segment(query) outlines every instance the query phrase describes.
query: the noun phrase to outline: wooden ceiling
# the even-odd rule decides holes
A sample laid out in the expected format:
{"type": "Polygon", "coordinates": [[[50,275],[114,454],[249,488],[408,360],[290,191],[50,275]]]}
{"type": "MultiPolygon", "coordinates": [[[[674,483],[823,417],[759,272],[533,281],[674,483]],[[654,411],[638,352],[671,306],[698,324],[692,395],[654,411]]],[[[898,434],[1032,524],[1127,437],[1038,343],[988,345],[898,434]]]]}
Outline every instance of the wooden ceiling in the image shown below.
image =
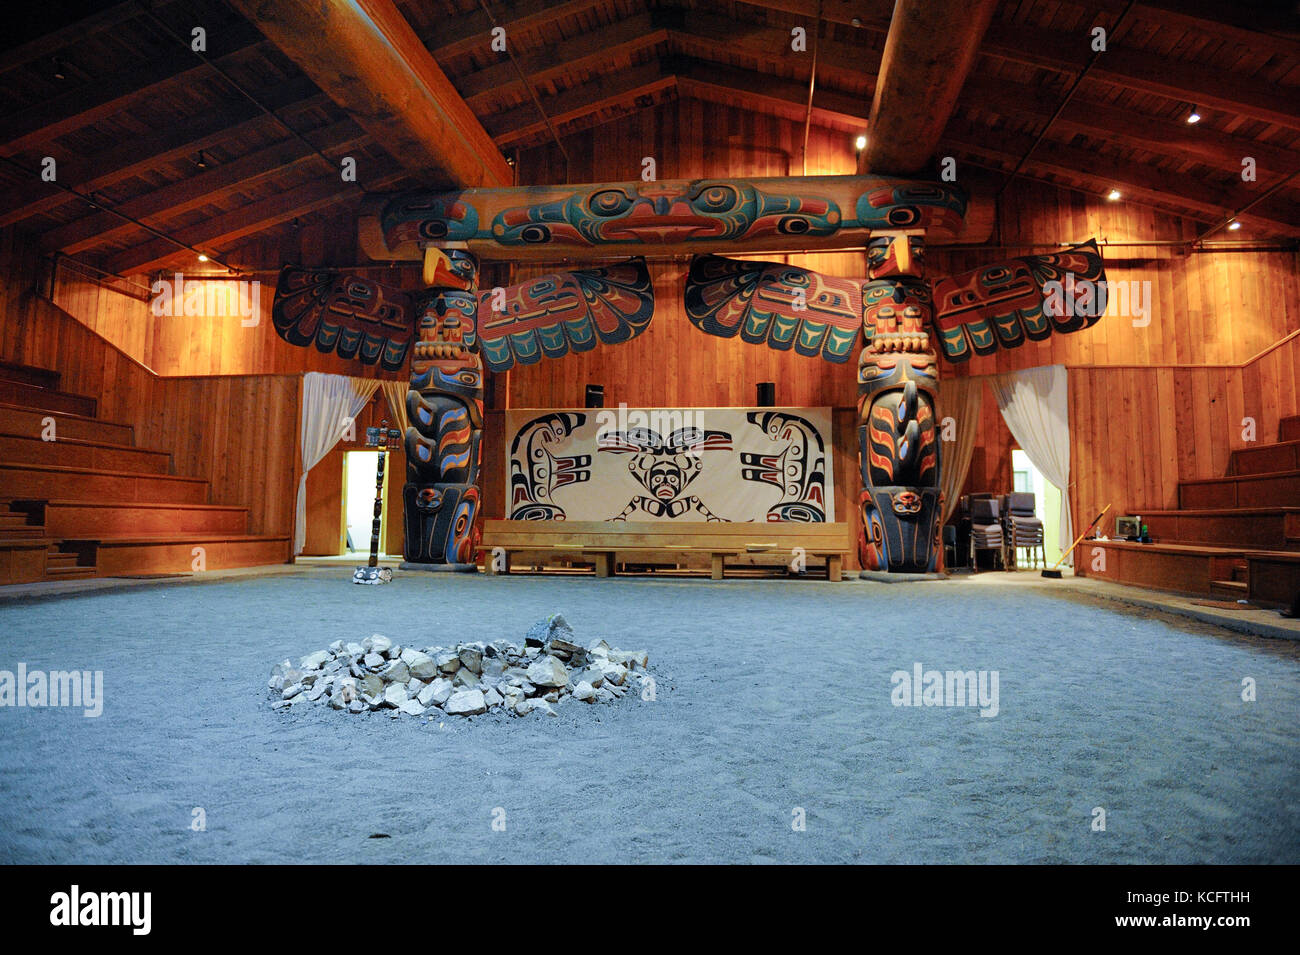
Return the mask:
{"type": "MultiPolygon", "coordinates": [[[[272,0],[130,0],[115,4],[47,0],[24,6],[24,18],[0,45],[0,222],[39,235],[43,251],[72,256],[124,276],[193,261],[197,250],[216,257],[250,238],[354,206],[363,192],[401,188],[420,182],[336,89],[329,95],[237,9],[277,6],[272,0]],[[346,155],[357,159],[356,182],[342,181],[337,163],[346,155]],[[47,156],[56,161],[56,184],[39,178],[47,156]],[[206,51],[190,49],[195,26],[206,32],[206,51]]],[[[1128,198],[1216,227],[1239,213],[1243,238],[1300,238],[1300,18],[1235,0],[1001,0],[939,142],[938,156],[1100,194],[1116,188],[1128,198]],[[1090,49],[1094,27],[1107,29],[1107,52],[1090,49]],[[1257,182],[1241,180],[1244,157],[1256,160],[1257,182]],[[1204,118],[1194,126],[1185,121],[1193,104],[1204,118]]],[[[885,0],[397,0],[397,8],[495,144],[508,155],[683,95],[804,120],[815,30],[820,11],[812,122],[855,136],[866,131],[894,3],[885,0]],[[490,48],[492,27],[504,27],[513,59],[490,48]],[[809,30],[808,53],[791,51],[791,29],[809,30]]]]}

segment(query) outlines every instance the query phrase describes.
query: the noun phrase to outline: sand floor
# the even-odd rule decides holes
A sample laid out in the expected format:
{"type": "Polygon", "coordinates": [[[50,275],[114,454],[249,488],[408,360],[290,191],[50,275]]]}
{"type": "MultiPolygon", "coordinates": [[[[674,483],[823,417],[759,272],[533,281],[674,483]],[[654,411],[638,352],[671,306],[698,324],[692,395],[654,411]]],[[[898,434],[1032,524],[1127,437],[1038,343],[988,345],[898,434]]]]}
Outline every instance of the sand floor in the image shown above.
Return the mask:
{"type": "Polygon", "coordinates": [[[1300,662],[1295,644],[1238,637],[1190,622],[1125,612],[1046,588],[851,582],[680,579],[500,578],[403,574],[389,587],[351,587],[350,568],[307,568],[274,578],[205,583],[0,606],[0,668],[103,670],[105,710],[94,720],[73,709],[0,708],[0,862],[958,862],[1211,863],[1300,862],[1300,662]],[[411,646],[521,637],[530,622],[558,610],[582,637],[650,652],[655,701],[631,697],[606,707],[567,702],[557,718],[486,717],[426,724],[374,714],[350,716],[312,705],[272,713],[264,691],[275,661],[378,631],[411,646]],[[999,713],[987,719],[972,707],[895,707],[891,673],[925,668],[998,671],[999,713]],[[1242,702],[1244,678],[1255,680],[1258,699],[1242,702]],[[206,831],[190,828],[196,806],[206,815],[206,831]],[[1097,807],[1106,810],[1106,831],[1092,831],[1097,807]],[[807,829],[791,828],[801,808],[807,829]]]}

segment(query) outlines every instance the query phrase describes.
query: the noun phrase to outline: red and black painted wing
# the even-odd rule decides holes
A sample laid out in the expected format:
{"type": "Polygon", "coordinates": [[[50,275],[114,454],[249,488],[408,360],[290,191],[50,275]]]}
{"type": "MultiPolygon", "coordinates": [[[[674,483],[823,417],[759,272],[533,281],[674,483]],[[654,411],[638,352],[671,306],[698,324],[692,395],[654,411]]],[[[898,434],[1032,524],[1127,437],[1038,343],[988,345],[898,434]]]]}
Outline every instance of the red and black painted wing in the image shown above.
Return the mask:
{"type": "Polygon", "coordinates": [[[417,313],[410,294],[356,275],[329,269],[308,269],[286,266],[279,275],[272,311],[273,324],[280,337],[292,344],[305,347],[314,344],[318,350],[395,371],[403,367],[414,333],[414,324],[417,313]]]}
{"type": "Polygon", "coordinates": [[[936,325],[943,352],[951,362],[963,362],[975,355],[987,355],[1001,348],[1016,348],[1028,340],[1041,340],[1057,333],[1071,333],[1095,324],[1107,308],[1104,263],[1095,240],[1056,253],[1016,258],[936,281],[933,296],[936,325]]]}
{"type": "Polygon", "coordinates": [[[685,304],[689,321],[705,333],[729,339],[739,334],[742,340],[837,363],[846,363],[854,352],[862,329],[863,314],[861,281],[824,275],[785,264],[731,259],[708,254],[693,259],[686,283],[685,304]]]}
{"type": "Polygon", "coordinates": [[[599,344],[619,344],[638,336],[648,327],[654,311],[654,297],[650,274],[642,257],[624,263],[599,268],[551,274],[510,286],[478,292],[477,333],[480,351],[487,368],[497,372],[551,358],[592,350],[599,344]]]}

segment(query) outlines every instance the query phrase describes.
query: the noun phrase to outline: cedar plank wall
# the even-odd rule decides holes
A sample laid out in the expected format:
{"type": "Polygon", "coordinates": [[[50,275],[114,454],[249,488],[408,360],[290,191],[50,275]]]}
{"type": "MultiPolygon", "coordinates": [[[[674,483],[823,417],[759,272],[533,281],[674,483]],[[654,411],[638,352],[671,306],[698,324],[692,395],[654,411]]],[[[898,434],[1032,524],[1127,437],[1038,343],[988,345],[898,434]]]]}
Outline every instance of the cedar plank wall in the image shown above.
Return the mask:
{"type": "Polygon", "coordinates": [[[28,244],[10,229],[0,231],[0,357],[60,371],[62,389],[97,397],[99,418],[134,425],[137,445],[171,452],[173,474],[199,476],[212,482],[210,503],[246,506],[250,510],[249,534],[292,534],[300,379],[297,375],[239,376],[216,378],[161,378],[72,318],[34,294],[32,276],[40,271],[28,244]]]}

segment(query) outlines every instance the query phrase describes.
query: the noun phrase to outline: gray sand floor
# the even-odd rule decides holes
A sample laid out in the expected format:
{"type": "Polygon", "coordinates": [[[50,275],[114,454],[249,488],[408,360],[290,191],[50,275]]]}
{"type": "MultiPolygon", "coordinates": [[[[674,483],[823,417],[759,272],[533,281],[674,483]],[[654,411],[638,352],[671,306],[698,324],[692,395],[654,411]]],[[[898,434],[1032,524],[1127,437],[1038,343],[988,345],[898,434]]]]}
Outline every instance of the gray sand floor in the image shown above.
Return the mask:
{"type": "Polygon", "coordinates": [[[178,586],[0,607],[0,669],[103,669],[106,704],[98,720],[67,709],[0,708],[0,862],[1106,862],[1205,863],[1300,862],[1300,667],[1295,646],[1233,637],[1204,627],[1136,616],[1046,589],[973,586],[960,581],[910,585],[800,581],[496,578],[403,574],[388,587],[352,587],[346,567],[262,579],[178,586]],[[445,727],[373,714],[350,716],[307,704],[283,715],[267,708],[265,683],[274,662],[378,631],[413,646],[521,637],[530,622],[559,610],[582,637],[649,652],[657,699],[593,706],[569,701],[557,717],[448,719],[445,727]],[[984,719],[974,709],[894,707],[890,677],[916,662],[937,669],[997,669],[1001,713],[984,719]],[[1106,832],[1091,832],[1094,806],[1106,809],[1106,832]],[[1258,701],[1240,699],[1245,677],[1257,681],[1258,701]],[[195,806],[206,812],[206,832],[189,828],[195,806]],[[796,806],[806,811],[806,832],[791,829],[796,806]],[[497,808],[505,809],[505,832],[492,829],[497,808]]]}

